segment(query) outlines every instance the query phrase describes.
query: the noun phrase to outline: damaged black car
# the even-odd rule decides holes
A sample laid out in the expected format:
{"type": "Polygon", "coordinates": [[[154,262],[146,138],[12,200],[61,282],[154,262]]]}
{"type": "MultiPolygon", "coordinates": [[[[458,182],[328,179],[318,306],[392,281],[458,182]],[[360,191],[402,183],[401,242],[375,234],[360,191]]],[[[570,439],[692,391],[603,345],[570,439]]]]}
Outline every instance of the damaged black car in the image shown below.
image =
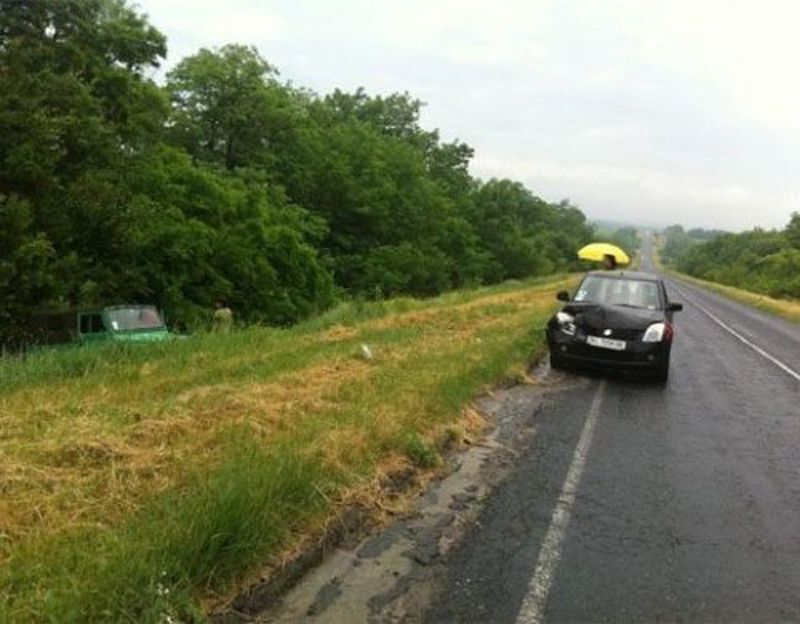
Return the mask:
{"type": "Polygon", "coordinates": [[[669,301],[664,283],[660,277],[648,273],[624,271],[597,271],[586,274],[572,299],[567,291],[558,292],[558,299],[567,303],[549,322],[546,330],[551,364],[554,369],[568,368],[572,365],[581,365],[594,368],[642,371],[658,381],[665,382],[669,375],[670,355],[674,334],[673,313],[682,310],[682,304],[669,301]]]}

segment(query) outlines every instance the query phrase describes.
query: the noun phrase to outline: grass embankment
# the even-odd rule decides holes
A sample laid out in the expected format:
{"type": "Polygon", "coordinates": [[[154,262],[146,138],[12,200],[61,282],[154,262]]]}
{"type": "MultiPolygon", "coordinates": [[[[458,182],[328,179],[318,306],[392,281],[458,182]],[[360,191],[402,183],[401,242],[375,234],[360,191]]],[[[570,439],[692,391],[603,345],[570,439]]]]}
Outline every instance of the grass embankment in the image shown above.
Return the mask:
{"type": "Polygon", "coordinates": [[[565,277],[454,293],[428,301],[399,299],[383,303],[347,304],[318,319],[287,330],[256,328],[225,335],[206,335],[174,343],[123,349],[76,349],[42,353],[25,361],[0,360],[0,622],[157,621],[202,617],[202,606],[227,594],[265,562],[275,562],[310,536],[321,533],[327,519],[353,501],[380,506],[379,475],[414,464],[424,469],[437,463],[437,444],[463,434],[468,403],[480,390],[506,376],[523,374],[530,357],[543,349],[542,327],[556,304],[553,293],[574,280],[565,277]],[[375,352],[372,360],[357,357],[363,343],[375,352]]]}
{"type": "Polygon", "coordinates": [[[677,271],[670,267],[663,264],[656,252],[654,259],[657,267],[664,272],[689,282],[716,292],[738,301],[776,315],[794,322],[800,323],[800,301],[774,298],[761,294],[734,287],[705,280],[677,271]]]}

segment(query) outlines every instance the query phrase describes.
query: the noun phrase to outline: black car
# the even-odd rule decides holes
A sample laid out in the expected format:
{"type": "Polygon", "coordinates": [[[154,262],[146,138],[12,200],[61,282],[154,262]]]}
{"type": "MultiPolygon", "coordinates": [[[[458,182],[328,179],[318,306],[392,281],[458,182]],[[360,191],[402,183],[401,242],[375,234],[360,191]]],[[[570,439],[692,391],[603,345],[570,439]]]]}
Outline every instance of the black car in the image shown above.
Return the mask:
{"type": "Polygon", "coordinates": [[[669,301],[663,280],[655,274],[625,271],[594,271],[585,276],[572,299],[566,291],[558,292],[558,299],[568,303],[549,322],[546,330],[552,368],[559,369],[575,364],[607,369],[638,370],[646,372],[659,381],[666,381],[668,377],[671,349],[674,332],[673,313],[682,310],[682,304],[669,301]]]}

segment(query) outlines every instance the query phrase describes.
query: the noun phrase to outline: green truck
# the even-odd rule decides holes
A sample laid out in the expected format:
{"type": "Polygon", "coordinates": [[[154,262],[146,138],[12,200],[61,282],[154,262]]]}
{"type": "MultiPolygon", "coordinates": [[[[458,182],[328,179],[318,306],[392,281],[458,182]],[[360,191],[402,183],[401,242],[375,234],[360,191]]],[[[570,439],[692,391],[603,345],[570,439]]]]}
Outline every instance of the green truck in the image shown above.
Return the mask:
{"type": "Polygon", "coordinates": [[[27,339],[28,346],[39,346],[63,344],[92,344],[112,342],[139,343],[163,341],[172,338],[161,315],[156,307],[151,305],[117,305],[100,308],[82,309],[54,312],[44,312],[34,315],[30,320],[27,339]]]}

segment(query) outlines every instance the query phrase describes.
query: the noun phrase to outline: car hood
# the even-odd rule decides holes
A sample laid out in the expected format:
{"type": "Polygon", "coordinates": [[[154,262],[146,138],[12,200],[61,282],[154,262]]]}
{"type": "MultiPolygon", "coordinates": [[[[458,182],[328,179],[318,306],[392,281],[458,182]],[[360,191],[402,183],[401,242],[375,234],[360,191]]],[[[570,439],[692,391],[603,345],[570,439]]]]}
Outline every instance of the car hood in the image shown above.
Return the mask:
{"type": "Polygon", "coordinates": [[[594,330],[603,330],[608,328],[623,330],[637,330],[644,331],[651,323],[664,322],[664,313],[660,310],[653,310],[596,304],[568,304],[563,310],[573,315],[577,326],[582,328],[594,330]]]}

